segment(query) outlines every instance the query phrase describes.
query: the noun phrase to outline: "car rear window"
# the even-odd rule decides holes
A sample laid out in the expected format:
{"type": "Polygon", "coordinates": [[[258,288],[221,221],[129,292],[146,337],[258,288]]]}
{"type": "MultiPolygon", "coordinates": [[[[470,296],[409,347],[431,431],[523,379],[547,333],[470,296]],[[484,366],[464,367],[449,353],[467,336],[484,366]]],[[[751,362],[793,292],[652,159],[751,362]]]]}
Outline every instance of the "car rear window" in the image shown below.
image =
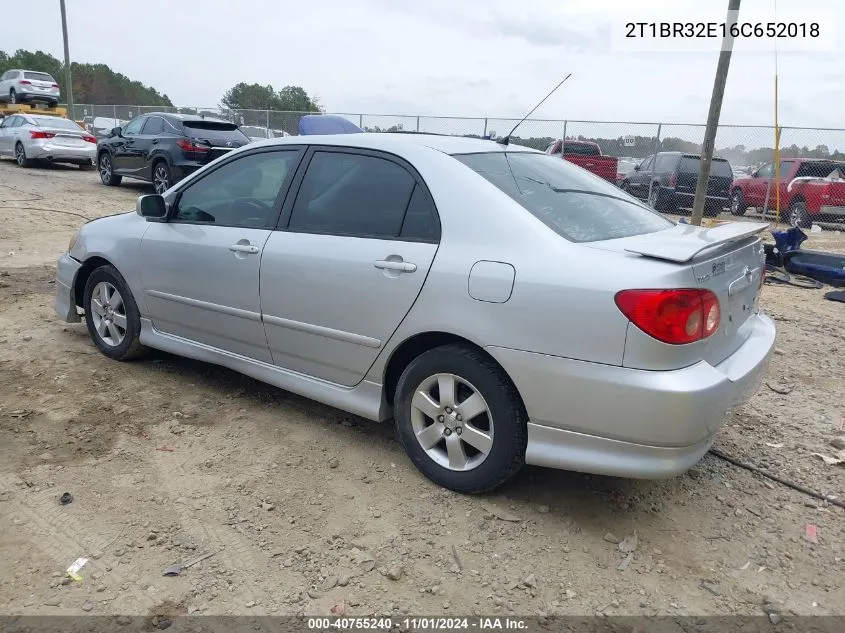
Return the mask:
{"type": "Polygon", "coordinates": [[[33,119],[39,127],[47,127],[55,129],[64,129],[76,131],[84,131],[78,124],[73,121],[57,117],[33,117],[33,119]]]}
{"type": "Polygon", "coordinates": [[[267,128],[256,127],[250,126],[245,126],[240,128],[241,131],[249,137],[262,138],[269,138],[267,128]]]}
{"type": "Polygon", "coordinates": [[[43,81],[50,82],[55,82],[54,78],[50,75],[45,73],[35,72],[24,72],[24,79],[43,81]]]}
{"type": "Polygon", "coordinates": [[[659,231],[672,227],[673,223],[608,182],[576,166],[546,154],[523,152],[491,152],[474,154],[452,155],[494,185],[561,236],[573,242],[589,242],[619,238],[659,231]]]}
{"type": "Polygon", "coordinates": [[[566,142],[564,145],[564,153],[567,154],[584,155],[593,156],[600,155],[600,149],[595,145],[588,143],[566,142]]]}
{"type": "Polygon", "coordinates": [[[224,122],[206,121],[185,121],[183,124],[185,134],[214,142],[236,141],[242,143],[246,143],[250,141],[240,130],[236,124],[224,122]]]}
{"type": "MultiPolygon", "coordinates": [[[[714,158],[711,163],[711,176],[724,177],[733,179],[733,172],[729,163],[727,160],[714,158]]],[[[694,156],[683,156],[679,165],[679,172],[698,175],[700,171],[700,157],[694,156]]]]}

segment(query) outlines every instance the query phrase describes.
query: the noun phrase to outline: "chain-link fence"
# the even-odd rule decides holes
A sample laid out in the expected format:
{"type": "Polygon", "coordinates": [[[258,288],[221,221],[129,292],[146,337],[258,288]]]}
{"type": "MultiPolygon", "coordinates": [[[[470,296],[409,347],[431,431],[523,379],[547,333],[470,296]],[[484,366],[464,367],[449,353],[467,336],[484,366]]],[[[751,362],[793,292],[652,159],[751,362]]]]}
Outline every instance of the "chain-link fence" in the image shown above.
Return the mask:
{"type": "MultiPolygon", "coordinates": [[[[715,144],[715,156],[727,160],[729,167],[720,162],[720,169],[728,169],[743,197],[731,208],[734,213],[789,219],[791,214],[811,215],[811,220],[845,220],[845,196],[841,202],[842,216],[822,217],[830,214],[795,196],[788,185],[796,175],[834,180],[845,175],[824,161],[845,161],[845,129],[782,127],[779,142],[779,164],[774,164],[776,139],[773,126],[720,125],[715,144]],[[774,186],[776,170],[779,174],[781,187],[774,186]]],[[[631,178],[643,180],[642,166],[649,166],[648,157],[660,152],[700,153],[704,137],[704,125],[642,122],[529,119],[522,122],[511,137],[512,143],[546,151],[562,138],[570,142],[565,148],[585,148],[571,141],[585,141],[598,148],[602,154],[616,159],[616,183],[623,187],[631,178]]],[[[135,117],[152,112],[195,114],[228,120],[247,128],[248,136],[273,137],[298,134],[300,117],[315,113],[229,109],[213,106],[178,107],[75,104],[73,118],[105,132],[135,117]]],[[[361,113],[336,113],[368,132],[414,132],[475,137],[500,137],[506,135],[519,123],[519,119],[441,117],[406,115],[380,115],[361,113]]],[[[650,181],[640,196],[647,200],[652,186],[650,181]]],[[[657,161],[650,161],[652,177],[657,161]]]]}

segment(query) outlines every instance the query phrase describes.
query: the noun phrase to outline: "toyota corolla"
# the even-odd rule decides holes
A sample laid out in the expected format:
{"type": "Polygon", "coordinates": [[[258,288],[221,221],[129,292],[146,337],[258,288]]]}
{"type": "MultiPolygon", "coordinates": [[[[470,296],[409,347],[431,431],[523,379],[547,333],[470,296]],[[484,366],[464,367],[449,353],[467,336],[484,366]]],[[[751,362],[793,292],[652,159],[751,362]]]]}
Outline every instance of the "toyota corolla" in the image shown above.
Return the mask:
{"type": "Polygon", "coordinates": [[[110,359],[129,360],[152,348],[217,364],[372,420],[395,420],[399,438],[413,463],[432,481],[456,491],[475,493],[495,488],[527,464],[628,477],[659,478],[683,473],[708,451],[728,409],[745,401],[758,387],[775,339],[775,327],[758,307],[764,264],[760,234],[766,224],[734,223],[708,228],[674,224],[613,185],[569,163],[530,149],[481,140],[429,135],[364,133],[273,139],[225,154],[160,195],[140,196],[135,212],[90,221],[77,232],[58,264],[56,311],[69,323],[84,319],[94,344],[110,359]]]}

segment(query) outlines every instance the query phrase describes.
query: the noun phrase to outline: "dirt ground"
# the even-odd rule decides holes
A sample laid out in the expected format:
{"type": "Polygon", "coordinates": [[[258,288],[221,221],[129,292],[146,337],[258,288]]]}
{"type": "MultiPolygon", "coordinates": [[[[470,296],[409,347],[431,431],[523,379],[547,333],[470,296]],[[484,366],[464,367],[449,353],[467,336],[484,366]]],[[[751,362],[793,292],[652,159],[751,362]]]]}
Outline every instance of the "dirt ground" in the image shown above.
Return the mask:
{"type": "MultiPolygon", "coordinates": [[[[845,511],[709,456],[685,476],[660,482],[633,481],[530,468],[493,496],[467,497],[436,488],[411,466],[389,428],[309,401],[217,367],[161,354],[130,364],[110,361],[96,351],[82,325],[63,325],[52,311],[55,261],[83,219],[129,210],[147,185],[101,186],[95,173],[60,167],[20,169],[8,160],[0,165],[0,614],[148,614],[161,612],[211,614],[396,614],[773,614],[845,614],[845,511]],[[169,565],[188,562],[206,553],[214,554],[173,577],[161,575],[169,565]],[[80,582],[62,578],[77,557],[88,557],[80,582]],[[74,496],[69,506],[57,501],[65,490],[74,496]]],[[[821,492],[843,498],[845,467],[827,465],[812,453],[835,454],[831,441],[845,434],[845,306],[821,298],[825,291],[766,285],[761,303],[779,327],[777,348],[765,384],[749,404],[730,414],[716,447],[821,492]]],[[[843,235],[814,233],[806,247],[845,251],[843,235]]]]}

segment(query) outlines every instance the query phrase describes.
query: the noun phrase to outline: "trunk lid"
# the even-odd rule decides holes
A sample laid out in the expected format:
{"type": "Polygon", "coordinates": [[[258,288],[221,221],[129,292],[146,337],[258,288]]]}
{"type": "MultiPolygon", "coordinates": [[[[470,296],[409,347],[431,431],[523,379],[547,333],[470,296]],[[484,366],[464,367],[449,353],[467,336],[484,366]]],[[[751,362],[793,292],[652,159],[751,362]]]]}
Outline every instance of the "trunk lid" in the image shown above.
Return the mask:
{"type": "Polygon", "coordinates": [[[661,260],[691,269],[698,288],[711,291],[718,297],[720,306],[720,324],[716,333],[696,344],[701,346],[701,359],[713,365],[718,364],[738,349],[752,332],[746,322],[757,311],[761,281],[765,264],[764,250],[758,234],[767,228],[769,224],[737,222],[710,228],[679,225],[663,231],[591,244],[594,248],[639,254],[644,257],[661,260]]]}
{"type": "Polygon", "coordinates": [[[232,150],[250,143],[250,139],[240,131],[237,125],[225,121],[197,120],[197,121],[183,121],[183,130],[184,134],[198,144],[207,145],[210,149],[203,157],[210,161],[232,150]]]}

